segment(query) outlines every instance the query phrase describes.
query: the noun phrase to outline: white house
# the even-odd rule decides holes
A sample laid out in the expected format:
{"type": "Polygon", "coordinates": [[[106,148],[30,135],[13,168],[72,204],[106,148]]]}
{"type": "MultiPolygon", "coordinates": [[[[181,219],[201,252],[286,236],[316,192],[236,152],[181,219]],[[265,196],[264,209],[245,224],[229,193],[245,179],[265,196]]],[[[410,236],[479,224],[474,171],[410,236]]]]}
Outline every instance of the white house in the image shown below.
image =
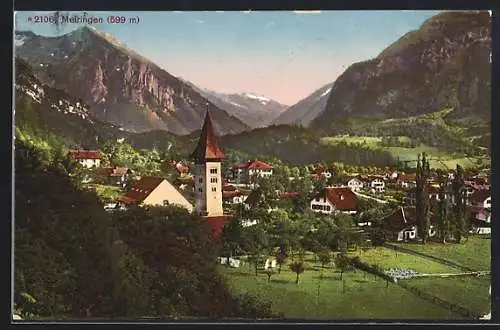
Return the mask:
{"type": "MultiPolygon", "coordinates": [[[[414,240],[418,238],[418,234],[416,222],[416,211],[414,207],[401,207],[394,213],[383,220],[383,228],[387,231],[393,234],[393,240],[398,241],[403,241],[414,240]]],[[[437,233],[433,224],[435,221],[434,215],[431,213],[431,225],[429,226],[428,235],[430,237],[434,237],[437,233]]]]}
{"type": "Polygon", "coordinates": [[[273,166],[264,162],[258,160],[249,161],[244,164],[237,164],[232,167],[233,179],[240,183],[249,183],[252,178],[261,177],[270,177],[273,173],[273,166]]]}
{"type": "Polygon", "coordinates": [[[118,199],[118,201],[125,205],[133,205],[131,204],[140,205],[158,206],[177,205],[185,208],[190,212],[192,212],[194,208],[192,204],[170,183],[166,180],[160,177],[147,176],[141,178],[132,188],[130,191],[118,199]]]}
{"type": "Polygon", "coordinates": [[[321,192],[316,195],[310,202],[310,207],[313,212],[327,214],[331,214],[335,212],[339,212],[349,214],[355,214],[357,211],[357,198],[351,189],[347,188],[324,188],[321,192]]]}
{"type": "Polygon", "coordinates": [[[99,151],[79,150],[70,150],[67,155],[68,157],[77,161],[82,165],[87,168],[99,167],[100,166],[101,156],[99,151]]]}
{"type": "Polygon", "coordinates": [[[347,186],[354,192],[358,192],[362,190],[364,185],[363,186],[363,182],[357,178],[352,178],[347,182],[347,186]]]}
{"type": "Polygon", "coordinates": [[[377,178],[371,178],[370,182],[369,183],[369,190],[373,193],[383,193],[385,189],[385,183],[383,179],[381,178],[375,177],[377,178]]]}

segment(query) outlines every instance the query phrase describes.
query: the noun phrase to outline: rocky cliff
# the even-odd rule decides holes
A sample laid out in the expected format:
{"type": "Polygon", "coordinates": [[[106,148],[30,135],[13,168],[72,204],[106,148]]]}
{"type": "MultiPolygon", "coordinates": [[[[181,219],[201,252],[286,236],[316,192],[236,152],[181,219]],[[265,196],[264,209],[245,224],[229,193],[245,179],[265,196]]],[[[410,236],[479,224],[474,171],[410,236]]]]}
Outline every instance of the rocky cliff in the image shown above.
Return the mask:
{"type": "Polygon", "coordinates": [[[16,32],[16,55],[23,59],[34,68],[36,76],[46,84],[66,91],[70,94],[80,97],[90,106],[89,111],[96,117],[120,126],[129,131],[136,132],[158,129],[165,130],[178,134],[187,134],[200,128],[206,110],[210,109],[216,131],[221,134],[237,133],[249,129],[244,123],[215,106],[191,87],[127,47],[113,36],[91,27],[84,27],[59,37],[47,37],[35,35],[31,32],[16,32]]]}
{"type": "Polygon", "coordinates": [[[490,84],[491,18],[488,12],[445,12],[429,19],[416,31],[410,32],[391,45],[375,58],[364,62],[353,64],[335,81],[324,111],[313,123],[313,127],[328,130],[337,117],[362,116],[392,118],[415,116],[438,111],[447,108],[455,108],[449,115],[456,118],[466,116],[488,120],[490,115],[490,84]]]}

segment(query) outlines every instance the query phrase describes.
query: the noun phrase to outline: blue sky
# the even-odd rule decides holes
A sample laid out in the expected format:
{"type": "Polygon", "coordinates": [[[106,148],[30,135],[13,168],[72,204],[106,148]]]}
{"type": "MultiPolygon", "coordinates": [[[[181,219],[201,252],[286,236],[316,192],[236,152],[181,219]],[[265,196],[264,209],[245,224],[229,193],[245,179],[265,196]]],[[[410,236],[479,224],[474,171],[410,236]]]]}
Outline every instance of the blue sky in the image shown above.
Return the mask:
{"type": "MultiPolygon", "coordinates": [[[[200,87],[224,93],[234,93],[249,92],[264,95],[286,104],[291,105],[320,87],[335,80],[350,64],[377,56],[382,50],[407,32],[416,29],[427,19],[440,11],[325,11],[313,13],[297,13],[290,11],[260,12],[88,12],[89,16],[107,17],[111,15],[140,18],[139,24],[97,24],[96,27],[114,35],[128,46],[174,75],[190,81],[200,87]]],[[[78,24],[68,24],[58,31],[52,23],[28,23],[28,17],[38,14],[47,15],[43,12],[18,12],[15,19],[16,29],[33,31],[38,34],[52,36],[69,32],[82,26],[78,24]]]]}

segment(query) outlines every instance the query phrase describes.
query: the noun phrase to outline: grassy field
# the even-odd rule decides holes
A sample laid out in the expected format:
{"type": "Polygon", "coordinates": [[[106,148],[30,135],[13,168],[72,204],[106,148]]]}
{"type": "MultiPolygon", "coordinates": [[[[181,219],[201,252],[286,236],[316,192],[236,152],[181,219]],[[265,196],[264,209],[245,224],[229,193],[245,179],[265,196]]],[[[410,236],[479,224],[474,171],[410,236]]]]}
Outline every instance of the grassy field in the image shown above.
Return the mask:
{"type": "MultiPolygon", "coordinates": [[[[491,159],[483,158],[468,158],[462,155],[453,155],[433,147],[422,144],[414,148],[396,147],[383,147],[379,144],[381,140],[381,137],[359,136],[333,136],[329,137],[323,137],[320,142],[325,145],[335,145],[342,141],[349,143],[361,143],[370,148],[384,150],[390,152],[394,158],[398,158],[402,161],[417,159],[418,154],[425,152],[432,158],[440,157],[440,161],[430,159],[430,166],[434,168],[455,168],[457,164],[458,164],[465,168],[478,165],[477,162],[485,163],[489,163],[491,159]]],[[[409,139],[406,137],[398,137],[401,141],[409,139]]]]}
{"type": "Polygon", "coordinates": [[[280,274],[273,275],[270,282],[265,274],[254,275],[252,268],[244,264],[241,268],[235,269],[220,266],[221,272],[227,277],[230,287],[237,293],[249,293],[271,302],[273,309],[284,314],[288,318],[321,319],[461,319],[461,316],[420,298],[394,283],[387,286],[385,281],[372,275],[358,271],[344,273],[344,283],[340,278],[340,274],[333,270],[323,269],[324,277],[320,284],[319,296],[317,295],[319,278],[322,270],[309,268],[300,277],[299,285],[295,284],[296,275],[285,266],[280,274]]]}
{"type": "Polygon", "coordinates": [[[372,248],[362,252],[355,252],[350,255],[355,256],[359,256],[361,260],[369,264],[374,264],[378,265],[384,269],[397,268],[410,269],[414,269],[419,273],[425,273],[429,274],[438,273],[459,273],[457,269],[447,266],[431,260],[397,251],[383,247],[378,247],[376,248],[372,248]]]}
{"type": "Polygon", "coordinates": [[[491,299],[489,294],[489,290],[491,282],[491,278],[461,277],[463,278],[454,277],[452,278],[419,278],[407,280],[407,284],[425,291],[441,299],[461,306],[475,313],[482,315],[488,313],[491,307],[491,299]]]}
{"type": "Polygon", "coordinates": [[[443,247],[443,244],[431,242],[425,245],[408,243],[396,243],[396,245],[416,251],[431,255],[448,260],[452,261],[460,265],[468,267],[477,270],[491,270],[491,239],[487,239],[475,236],[471,236],[465,243],[457,244],[448,244],[443,247]]]}

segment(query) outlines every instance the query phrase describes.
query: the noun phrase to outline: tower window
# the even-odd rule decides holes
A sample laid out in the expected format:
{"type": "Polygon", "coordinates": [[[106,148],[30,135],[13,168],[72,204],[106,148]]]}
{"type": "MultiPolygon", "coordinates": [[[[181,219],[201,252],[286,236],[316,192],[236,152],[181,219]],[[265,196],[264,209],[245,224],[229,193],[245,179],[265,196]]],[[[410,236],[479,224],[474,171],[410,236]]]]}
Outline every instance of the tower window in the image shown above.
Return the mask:
{"type": "Polygon", "coordinates": [[[210,170],[210,174],[217,174],[217,168],[211,168],[210,170]]]}
{"type": "Polygon", "coordinates": [[[212,183],[217,183],[218,179],[217,181],[217,178],[211,178],[210,181],[212,183]]]}
{"type": "Polygon", "coordinates": [[[216,192],[217,188],[216,190],[216,187],[212,187],[212,192],[216,192]]]}
{"type": "Polygon", "coordinates": [[[200,188],[198,190],[200,193],[204,191],[202,190],[204,189],[200,188]]]}

